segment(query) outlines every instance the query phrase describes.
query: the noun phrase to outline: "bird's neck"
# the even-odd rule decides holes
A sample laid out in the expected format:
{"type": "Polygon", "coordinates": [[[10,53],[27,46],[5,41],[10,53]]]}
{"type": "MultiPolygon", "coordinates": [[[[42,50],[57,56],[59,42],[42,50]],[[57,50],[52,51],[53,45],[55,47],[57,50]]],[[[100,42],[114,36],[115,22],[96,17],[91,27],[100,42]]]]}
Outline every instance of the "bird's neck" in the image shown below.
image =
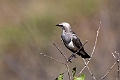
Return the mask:
{"type": "Polygon", "coordinates": [[[66,33],[72,32],[71,31],[71,29],[62,29],[63,33],[67,32],[66,33]]]}

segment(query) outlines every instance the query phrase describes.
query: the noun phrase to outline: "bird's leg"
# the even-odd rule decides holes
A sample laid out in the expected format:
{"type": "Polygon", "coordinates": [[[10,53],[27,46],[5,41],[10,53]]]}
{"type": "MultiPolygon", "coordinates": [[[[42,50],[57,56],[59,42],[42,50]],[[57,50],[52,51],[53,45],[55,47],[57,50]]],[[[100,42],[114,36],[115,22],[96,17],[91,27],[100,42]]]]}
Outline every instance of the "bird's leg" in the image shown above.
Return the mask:
{"type": "Polygon", "coordinates": [[[72,58],[75,57],[73,58],[78,58],[76,57],[76,53],[73,53],[68,59],[67,61],[72,62],[72,58]]]}
{"type": "Polygon", "coordinates": [[[74,53],[72,54],[74,58],[78,58],[76,57],[76,53],[74,53]]]}

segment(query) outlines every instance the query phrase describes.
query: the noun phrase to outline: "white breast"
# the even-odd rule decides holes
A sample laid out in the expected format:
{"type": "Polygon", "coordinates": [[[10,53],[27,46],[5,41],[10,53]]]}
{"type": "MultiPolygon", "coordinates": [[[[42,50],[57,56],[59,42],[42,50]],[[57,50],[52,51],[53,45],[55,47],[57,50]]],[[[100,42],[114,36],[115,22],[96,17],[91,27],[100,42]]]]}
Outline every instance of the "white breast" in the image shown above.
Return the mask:
{"type": "Polygon", "coordinates": [[[67,45],[71,48],[74,48],[73,42],[72,41],[67,45]]]}
{"type": "Polygon", "coordinates": [[[75,51],[79,49],[80,48],[78,48],[74,45],[72,41],[68,44],[68,46],[69,48],[75,51]]]}

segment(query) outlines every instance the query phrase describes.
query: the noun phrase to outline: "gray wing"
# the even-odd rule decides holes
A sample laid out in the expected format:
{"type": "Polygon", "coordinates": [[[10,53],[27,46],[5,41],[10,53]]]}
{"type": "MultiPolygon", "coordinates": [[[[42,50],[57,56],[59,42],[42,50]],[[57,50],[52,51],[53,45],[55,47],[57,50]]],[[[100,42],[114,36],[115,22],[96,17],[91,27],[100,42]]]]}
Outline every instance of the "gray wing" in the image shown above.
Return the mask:
{"type": "Polygon", "coordinates": [[[75,46],[79,48],[83,45],[82,44],[80,40],[74,32],[72,32],[73,36],[73,39],[72,40],[75,46]]]}
{"type": "Polygon", "coordinates": [[[73,34],[73,39],[72,40],[75,46],[81,50],[77,54],[80,55],[82,58],[90,58],[90,56],[85,52],[84,47],[82,47],[82,44],[79,38],[75,35],[75,33],[73,34]],[[82,47],[82,48],[81,47],[82,47]],[[81,48],[81,49],[80,48],[81,48]]]}

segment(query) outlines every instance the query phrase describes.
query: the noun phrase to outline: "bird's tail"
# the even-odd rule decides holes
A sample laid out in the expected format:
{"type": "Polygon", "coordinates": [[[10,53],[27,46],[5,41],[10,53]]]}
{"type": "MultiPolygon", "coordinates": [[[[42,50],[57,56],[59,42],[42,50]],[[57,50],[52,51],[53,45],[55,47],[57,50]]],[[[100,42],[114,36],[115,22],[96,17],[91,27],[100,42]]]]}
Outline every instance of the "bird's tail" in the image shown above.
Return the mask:
{"type": "Polygon", "coordinates": [[[86,58],[84,59],[89,58],[91,57],[84,51],[79,51],[77,54],[83,58],[86,58]]]}

